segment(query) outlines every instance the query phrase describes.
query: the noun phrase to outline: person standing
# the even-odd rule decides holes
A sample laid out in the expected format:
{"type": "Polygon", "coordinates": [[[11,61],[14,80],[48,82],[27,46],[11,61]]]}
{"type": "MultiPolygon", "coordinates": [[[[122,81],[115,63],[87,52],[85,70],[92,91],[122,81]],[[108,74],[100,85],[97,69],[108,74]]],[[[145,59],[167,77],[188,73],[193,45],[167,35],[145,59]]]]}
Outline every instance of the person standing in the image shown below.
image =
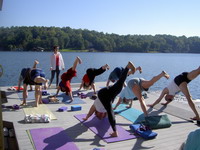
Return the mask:
{"type": "Polygon", "coordinates": [[[51,56],[51,69],[50,67],[51,73],[51,77],[49,87],[50,87],[54,78],[56,72],[56,87],[57,87],[59,82],[59,78],[60,70],[64,70],[65,68],[65,67],[62,55],[59,51],[59,47],[58,46],[54,46],[54,48],[53,46],[54,52],[51,56]]]}

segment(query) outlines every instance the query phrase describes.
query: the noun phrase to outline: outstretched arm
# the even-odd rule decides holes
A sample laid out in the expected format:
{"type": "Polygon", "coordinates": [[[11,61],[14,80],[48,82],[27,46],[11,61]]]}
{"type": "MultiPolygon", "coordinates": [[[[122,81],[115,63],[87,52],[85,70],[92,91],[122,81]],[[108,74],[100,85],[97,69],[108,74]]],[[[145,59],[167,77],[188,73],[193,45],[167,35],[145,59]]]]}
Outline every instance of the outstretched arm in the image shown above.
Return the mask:
{"type": "Polygon", "coordinates": [[[108,87],[110,82],[109,78],[106,84],[106,87],[108,87]]]}
{"type": "Polygon", "coordinates": [[[58,85],[57,90],[57,91],[55,95],[53,96],[58,96],[59,90],[60,92],[60,87],[58,85]]]}
{"type": "Polygon", "coordinates": [[[91,85],[92,89],[93,87],[94,93],[95,94],[96,94],[96,90],[95,85],[93,82],[91,85]]]}
{"type": "MultiPolygon", "coordinates": [[[[160,102],[165,95],[169,93],[168,89],[166,88],[164,88],[159,97],[153,104],[149,104],[146,106],[151,107],[153,107],[160,102]]],[[[161,103],[164,105],[168,105],[166,104],[171,103],[169,101],[165,103],[161,103]]]]}
{"type": "Polygon", "coordinates": [[[81,90],[83,86],[84,82],[83,79],[81,83],[81,84],[78,90],[81,90]]]}

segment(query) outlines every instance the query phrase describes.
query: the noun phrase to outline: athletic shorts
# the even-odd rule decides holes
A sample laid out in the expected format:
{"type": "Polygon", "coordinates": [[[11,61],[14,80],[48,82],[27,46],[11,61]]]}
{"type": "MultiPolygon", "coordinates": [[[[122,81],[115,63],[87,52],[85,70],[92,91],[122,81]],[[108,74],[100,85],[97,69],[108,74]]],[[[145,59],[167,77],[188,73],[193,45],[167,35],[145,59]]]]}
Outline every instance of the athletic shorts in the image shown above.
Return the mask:
{"type": "MultiPolygon", "coordinates": [[[[33,69],[32,71],[31,69],[30,77],[31,75],[31,79],[33,82],[35,78],[39,76],[40,77],[46,78],[45,77],[45,73],[40,69],[33,69]]],[[[35,83],[35,85],[42,85],[42,83],[35,83]]]]}
{"type": "Polygon", "coordinates": [[[192,81],[187,78],[188,72],[183,72],[183,73],[175,77],[174,81],[179,87],[180,84],[184,82],[189,83],[190,81],[192,81]]]}

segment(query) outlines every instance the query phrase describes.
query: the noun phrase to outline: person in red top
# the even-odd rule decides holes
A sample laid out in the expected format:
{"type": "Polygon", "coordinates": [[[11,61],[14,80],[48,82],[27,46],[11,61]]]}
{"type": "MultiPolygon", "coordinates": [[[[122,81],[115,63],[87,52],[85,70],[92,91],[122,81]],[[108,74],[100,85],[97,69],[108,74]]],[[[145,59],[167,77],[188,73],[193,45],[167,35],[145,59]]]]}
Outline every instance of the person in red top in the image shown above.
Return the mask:
{"type": "Polygon", "coordinates": [[[81,90],[82,86],[84,89],[91,89],[91,87],[94,91],[95,96],[96,95],[96,91],[94,81],[95,77],[102,74],[103,73],[108,69],[109,69],[109,68],[108,64],[105,64],[105,65],[97,69],[95,68],[91,68],[87,69],[86,74],[83,76],[81,85],[80,86],[79,90],[81,90]]]}
{"type": "Polygon", "coordinates": [[[78,57],[76,57],[76,58],[73,65],[70,69],[66,70],[68,71],[64,73],[61,75],[61,81],[58,86],[57,88],[57,92],[55,96],[55,98],[58,94],[60,90],[61,90],[61,91],[66,93],[66,95],[69,95],[71,100],[69,102],[70,104],[73,100],[73,98],[71,86],[71,82],[72,78],[76,76],[77,71],[76,70],[77,65],[82,63],[82,60],[78,57]]]}

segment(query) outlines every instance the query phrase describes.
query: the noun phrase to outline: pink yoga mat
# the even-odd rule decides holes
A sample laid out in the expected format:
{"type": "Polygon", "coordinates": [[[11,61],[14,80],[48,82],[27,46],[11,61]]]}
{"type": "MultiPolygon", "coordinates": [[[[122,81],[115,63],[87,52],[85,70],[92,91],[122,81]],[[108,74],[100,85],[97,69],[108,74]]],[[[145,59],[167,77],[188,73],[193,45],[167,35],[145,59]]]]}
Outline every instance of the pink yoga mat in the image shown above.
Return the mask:
{"type": "Polygon", "coordinates": [[[75,115],[76,118],[92,131],[99,136],[106,142],[108,143],[122,141],[130,139],[133,139],[137,137],[135,136],[118,125],[116,126],[118,133],[119,136],[117,137],[111,137],[109,134],[113,131],[108,120],[108,118],[103,118],[105,119],[100,120],[94,115],[90,117],[87,121],[83,122],[82,118],[83,118],[87,115],[85,114],[81,114],[79,115],[75,115]]]}
{"type": "Polygon", "coordinates": [[[66,149],[73,150],[78,150],[78,148],[67,135],[63,128],[59,127],[55,127],[51,128],[44,128],[32,129],[30,130],[30,134],[31,134],[34,145],[36,149],[37,150],[48,150],[52,149],[61,150],[68,150],[66,149]]]}

